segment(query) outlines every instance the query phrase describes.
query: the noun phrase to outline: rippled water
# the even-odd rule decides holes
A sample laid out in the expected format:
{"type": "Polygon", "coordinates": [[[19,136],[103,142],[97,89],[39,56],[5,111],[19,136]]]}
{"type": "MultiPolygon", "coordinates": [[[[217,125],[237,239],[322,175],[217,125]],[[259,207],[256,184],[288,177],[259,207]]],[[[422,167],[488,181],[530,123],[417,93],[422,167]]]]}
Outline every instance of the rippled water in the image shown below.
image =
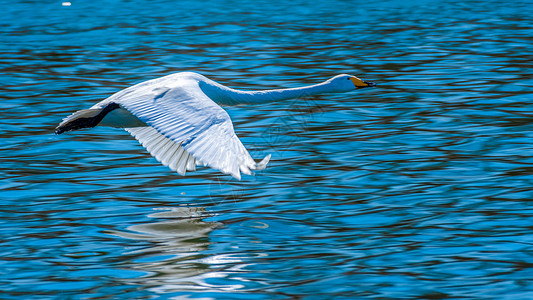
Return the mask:
{"type": "Polygon", "coordinates": [[[1,135],[0,290],[1,299],[361,299],[365,298],[486,299],[533,299],[532,168],[532,8],[531,1],[398,1],[375,3],[368,1],[228,1],[72,1],[71,6],[62,6],[61,1],[2,1],[0,20],[1,135]],[[338,73],[351,73],[379,84],[377,88],[342,94],[324,95],[278,103],[227,108],[239,136],[256,159],[272,153],[270,168],[238,181],[206,167],[182,177],[163,167],[124,131],[104,127],[54,137],[54,126],[70,112],[87,107],[129,85],[179,71],[196,71],[231,87],[248,89],[292,87],[319,82],[338,73]]]}

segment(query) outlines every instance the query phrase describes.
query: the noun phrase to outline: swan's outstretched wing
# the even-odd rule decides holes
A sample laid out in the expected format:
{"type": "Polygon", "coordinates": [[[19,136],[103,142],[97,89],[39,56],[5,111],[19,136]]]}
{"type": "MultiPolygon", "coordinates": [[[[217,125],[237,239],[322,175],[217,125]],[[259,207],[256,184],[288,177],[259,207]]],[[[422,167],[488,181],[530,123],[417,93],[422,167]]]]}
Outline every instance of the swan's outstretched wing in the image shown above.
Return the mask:
{"type": "Polygon", "coordinates": [[[128,132],[138,140],[151,154],[153,156],[164,165],[177,172],[182,175],[184,175],[186,171],[194,171],[199,162],[182,147],[180,143],[177,143],[172,140],[167,138],[151,126],[144,127],[124,128],[128,132]]]}
{"type": "Polygon", "coordinates": [[[271,156],[266,157],[262,162],[256,163],[235,134],[231,120],[228,114],[201,91],[197,82],[182,80],[169,85],[157,84],[157,87],[151,86],[140,87],[142,92],[132,92],[114,97],[110,97],[109,101],[115,101],[150,127],[144,127],[126,128],[154,157],[180,174],[184,174],[186,170],[194,170],[196,164],[203,164],[231,175],[237,179],[241,178],[240,172],[250,174],[251,170],[263,169],[271,156]]]}

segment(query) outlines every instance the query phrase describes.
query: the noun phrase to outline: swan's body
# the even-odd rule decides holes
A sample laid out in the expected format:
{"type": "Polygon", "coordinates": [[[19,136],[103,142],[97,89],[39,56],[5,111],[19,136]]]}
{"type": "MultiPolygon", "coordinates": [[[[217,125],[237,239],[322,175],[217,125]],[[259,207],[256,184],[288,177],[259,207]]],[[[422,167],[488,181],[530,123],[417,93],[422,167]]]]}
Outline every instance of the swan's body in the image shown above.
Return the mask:
{"type": "Polygon", "coordinates": [[[68,131],[100,125],[123,128],[136,138],[151,154],[164,165],[183,175],[186,171],[195,170],[195,165],[206,165],[240,179],[240,172],[251,175],[251,171],[264,169],[270,158],[270,154],[257,164],[235,134],[231,120],[227,112],[218,105],[228,105],[264,103],[302,97],[314,94],[332,92],[342,92],[374,85],[349,75],[340,75],[320,84],[299,88],[261,91],[240,91],[228,88],[196,73],[182,72],[143,82],[123,90],[96,104],[89,109],[79,111],[69,116],[57,127],[56,134],[68,131]]]}

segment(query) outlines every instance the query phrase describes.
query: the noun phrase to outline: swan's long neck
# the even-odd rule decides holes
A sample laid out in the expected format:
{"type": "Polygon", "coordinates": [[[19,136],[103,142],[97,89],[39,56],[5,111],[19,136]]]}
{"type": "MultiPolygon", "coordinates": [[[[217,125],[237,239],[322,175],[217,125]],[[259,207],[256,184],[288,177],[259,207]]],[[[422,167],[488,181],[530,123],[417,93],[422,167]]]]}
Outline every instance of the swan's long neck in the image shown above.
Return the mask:
{"type": "Polygon", "coordinates": [[[204,93],[214,101],[219,104],[224,105],[255,104],[266,103],[304,97],[316,94],[325,93],[329,92],[329,86],[327,81],[319,84],[297,88],[280,89],[257,91],[242,91],[229,88],[212,81],[207,82],[200,82],[200,86],[204,93]]]}

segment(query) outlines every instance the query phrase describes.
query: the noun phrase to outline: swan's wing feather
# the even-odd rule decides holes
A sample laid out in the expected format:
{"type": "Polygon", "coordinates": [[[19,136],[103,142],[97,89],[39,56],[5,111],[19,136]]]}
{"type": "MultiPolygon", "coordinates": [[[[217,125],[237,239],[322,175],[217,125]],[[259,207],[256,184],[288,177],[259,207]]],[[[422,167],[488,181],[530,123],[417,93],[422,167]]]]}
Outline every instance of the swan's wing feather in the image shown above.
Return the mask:
{"type": "Polygon", "coordinates": [[[226,112],[203,93],[196,82],[188,82],[183,80],[172,86],[160,86],[146,90],[142,94],[130,93],[121,99],[109,99],[118,103],[148,125],[149,127],[126,128],[157,160],[181,174],[184,174],[186,170],[194,170],[196,164],[204,164],[240,179],[240,172],[250,174],[250,169],[260,169],[265,167],[261,163],[257,165],[236,135],[230,117],[226,112]]]}
{"type": "Polygon", "coordinates": [[[153,127],[148,126],[144,127],[124,128],[128,132],[138,140],[151,154],[153,156],[164,165],[177,172],[182,175],[184,175],[186,171],[193,171],[197,162],[195,158],[188,153],[181,145],[166,137],[160,133],[153,127]]]}

